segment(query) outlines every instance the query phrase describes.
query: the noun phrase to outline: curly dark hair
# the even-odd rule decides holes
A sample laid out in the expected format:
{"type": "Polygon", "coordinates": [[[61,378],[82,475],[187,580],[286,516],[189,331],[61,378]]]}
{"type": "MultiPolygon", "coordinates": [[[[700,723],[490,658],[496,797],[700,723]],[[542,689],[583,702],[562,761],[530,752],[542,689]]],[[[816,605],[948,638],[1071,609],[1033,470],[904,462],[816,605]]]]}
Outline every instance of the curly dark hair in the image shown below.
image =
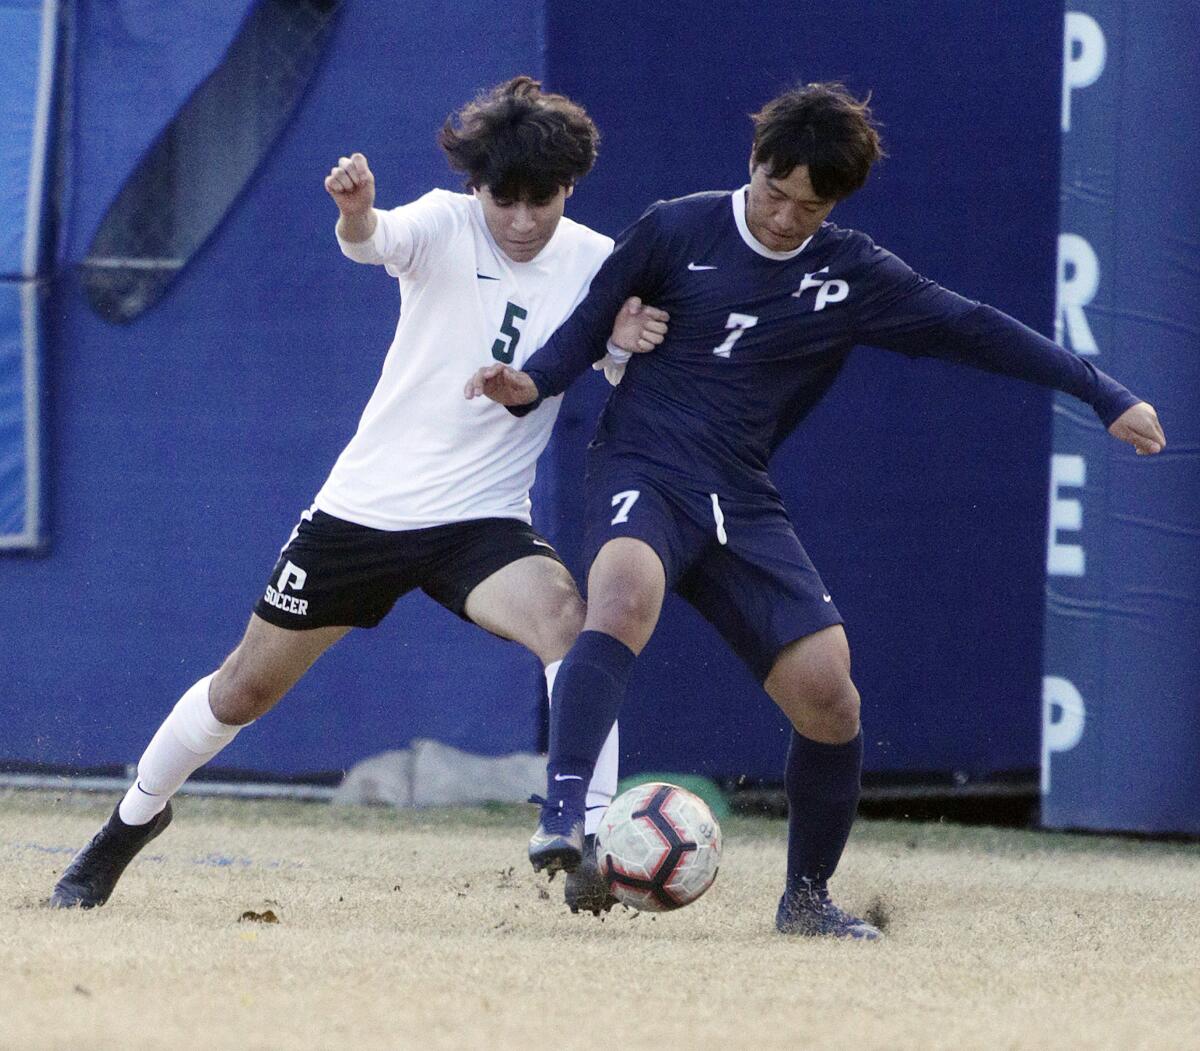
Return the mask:
{"type": "Polygon", "coordinates": [[[524,199],[537,203],[549,200],[562,188],[571,186],[591,169],[597,156],[598,130],[583,108],[563,95],[542,92],[541,83],[527,76],[518,76],[480,95],[448,118],[437,138],[453,169],[466,173],[468,188],[488,187],[494,196],[513,200],[524,199]]]}
{"type": "Polygon", "coordinates": [[[759,112],[751,115],[755,128],[752,160],[754,165],[766,165],[771,178],[786,178],[797,166],[807,165],[814,191],[825,200],[843,200],[863,186],[874,163],[884,155],[876,124],[868,104],[870,97],[858,101],[840,82],[809,83],[788,91],[767,103],[759,112]]]}

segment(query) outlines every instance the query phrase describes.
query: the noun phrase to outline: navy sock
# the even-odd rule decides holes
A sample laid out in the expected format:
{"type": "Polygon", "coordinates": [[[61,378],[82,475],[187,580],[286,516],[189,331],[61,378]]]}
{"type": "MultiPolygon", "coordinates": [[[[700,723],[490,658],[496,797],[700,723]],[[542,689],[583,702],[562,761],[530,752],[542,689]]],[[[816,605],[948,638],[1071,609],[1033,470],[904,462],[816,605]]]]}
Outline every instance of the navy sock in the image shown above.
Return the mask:
{"type": "Polygon", "coordinates": [[[861,730],[855,738],[843,744],[825,744],[808,739],[793,730],[786,764],[785,781],[789,812],[787,887],[794,890],[802,881],[821,887],[836,869],[856,814],[860,791],[863,742],[861,730]]]}
{"type": "Polygon", "coordinates": [[[610,635],[597,631],[583,631],[564,659],[556,677],[550,716],[550,745],[547,800],[567,800],[572,809],[583,810],[586,791],[597,759],[621,707],[635,655],[626,645],[610,635]]]}

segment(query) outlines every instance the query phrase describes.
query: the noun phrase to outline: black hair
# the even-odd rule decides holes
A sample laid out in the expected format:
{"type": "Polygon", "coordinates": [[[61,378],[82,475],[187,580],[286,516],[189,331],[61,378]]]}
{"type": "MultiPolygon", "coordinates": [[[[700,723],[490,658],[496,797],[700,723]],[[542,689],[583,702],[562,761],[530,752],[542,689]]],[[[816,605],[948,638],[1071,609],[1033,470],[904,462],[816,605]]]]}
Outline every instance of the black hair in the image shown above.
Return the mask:
{"type": "Polygon", "coordinates": [[[870,99],[857,100],[839,82],[809,83],[788,91],[767,103],[759,112],[751,115],[755,128],[752,160],[754,165],[765,165],[771,178],[786,178],[798,166],[807,165],[813,189],[821,199],[840,200],[851,195],[865,183],[873,164],[884,155],[877,127],[868,104],[870,99]]]}
{"type": "Polygon", "coordinates": [[[487,187],[496,198],[542,203],[553,197],[561,188],[570,187],[590,170],[596,160],[599,132],[583,108],[563,95],[543,92],[539,81],[522,75],[481,94],[447,119],[437,138],[453,169],[466,173],[468,188],[487,187]]]}

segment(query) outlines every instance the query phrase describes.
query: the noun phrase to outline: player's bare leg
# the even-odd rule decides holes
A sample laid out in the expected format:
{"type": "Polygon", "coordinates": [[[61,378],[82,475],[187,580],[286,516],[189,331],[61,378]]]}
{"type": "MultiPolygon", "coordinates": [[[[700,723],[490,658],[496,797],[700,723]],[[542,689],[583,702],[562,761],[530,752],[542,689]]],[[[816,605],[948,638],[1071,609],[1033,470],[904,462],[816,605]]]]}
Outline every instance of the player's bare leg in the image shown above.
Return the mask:
{"type": "Polygon", "coordinates": [[[767,693],[783,711],[797,732],[814,741],[837,745],[851,741],[859,732],[860,697],[851,677],[851,658],[845,631],[839,624],[792,642],[780,653],[763,686],[767,693]]]}
{"type": "MultiPolygon", "coordinates": [[[[552,697],[560,662],[583,628],[585,609],[572,579],[562,564],[548,557],[534,556],[515,561],[492,575],[475,588],[468,597],[464,610],[470,619],[491,632],[520,643],[539,657],[545,666],[548,696],[552,697]]],[[[614,722],[598,759],[587,789],[583,864],[565,881],[564,898],[573,912],[583,910],[599,914],[616,904],[594,863],[594,833],[616,790],[618,775],[618,728],[614,722]]]]}
{"type": "Polygon", "coordinates": [[[55,887],[50,899],[51,906],[92,908],[106,903],[126,866],[144,846],[163,831],[171,821],[170,798],[194,771],[210,760],[234,738],[241,728],[273,707],[328,647],[346,634],[348,627],[330,627],[299,631],[282,630],[253,614],[242,640],[216,673],[206,676],[186,691],[151,741],[139,762],[137,780],[90,843],[76,856],[55,887]]]}
{"type": "Polygon", "coordinates": [[[584,624],[585,608],[570,574],[561,563],[551,557],[529,556],[515,561],[492,574],[473,589],[466,599],[465,612],[474,623],[495,634],[519,643],[532,652],[546,665],[560,661],[575,640],[584,624]]]}
{"type": "Polygon", "coordinates": [[[272,708],[300,679],[327,649],[352,630],[344,625],[296,631],[277,627],[253,613],[242,639],[213,676],[208,699],[213,715],[222,723],[241,726],[258,719],[272,708]]]}
{"type": "Polygon", "coordinates": [[[551,753],[547,775],[547,794],[539,825],[530,842],[529,855],[535,871],[574,871],[583,860],[585,843],[583,838],[584,786],[592,774],[595,759],[621,705],[634,659],[649,639],[659,616],[665,591],[665,574],[660,559],[646,543],[630,538],[617,538],[605,544],[594,561],[589,576],[589,604],[584,630],[564,660],[559,677],[551,719],[551,753]]]}
{"type": "Polygon", "coordinates": [[[763,686],[794,725],[785,774],[789,810],[788,868],[786,888],[777,912],[776,927],[784,933],[874,940],[881,935],[875,927],[842,911],[829,898],[827,883],[841,856],[857,807],[861,773],[862,742],[859,718],[859,694],[851,678],[849,648],[843,628],[838,624],[792,642],[779,654],[763,686]]]}

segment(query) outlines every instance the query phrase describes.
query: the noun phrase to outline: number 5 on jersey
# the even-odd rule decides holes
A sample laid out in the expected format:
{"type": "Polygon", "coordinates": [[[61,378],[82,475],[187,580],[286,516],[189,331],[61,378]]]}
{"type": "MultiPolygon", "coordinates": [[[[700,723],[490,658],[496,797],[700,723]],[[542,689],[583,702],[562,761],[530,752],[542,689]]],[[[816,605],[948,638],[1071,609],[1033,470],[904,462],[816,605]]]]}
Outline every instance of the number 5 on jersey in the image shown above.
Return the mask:
{"type": "Polygon", "coordinates": [[[506,305],[505,315],[500,328],[501,336],[494,341],[491,352],[494,359],[505,364],[511,364],[514,359],[516,349],[520,339],[520,332],[516,326],[516,322],[527,318],[528,312],[523,308],[509,301],[506,305]]]}

